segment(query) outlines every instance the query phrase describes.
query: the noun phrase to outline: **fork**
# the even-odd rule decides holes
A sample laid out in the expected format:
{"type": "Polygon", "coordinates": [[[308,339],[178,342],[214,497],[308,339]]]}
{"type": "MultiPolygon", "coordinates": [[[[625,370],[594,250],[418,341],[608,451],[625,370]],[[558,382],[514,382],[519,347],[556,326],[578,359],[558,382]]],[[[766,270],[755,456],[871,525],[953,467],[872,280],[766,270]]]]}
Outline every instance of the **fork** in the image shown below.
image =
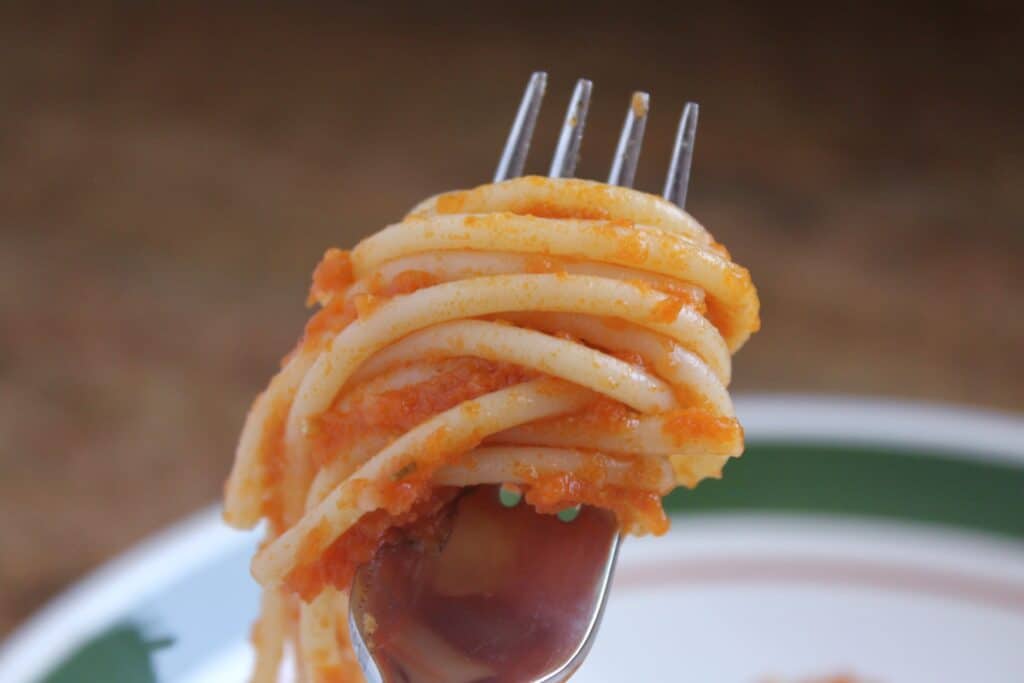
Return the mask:
{"type": "MultiPolygon", "coordinates": [[[[463,495],[449,513],[447,537],[440,543],[413,541],[383,547],[372,561],[357,572],[351,591],[348,628],[357,657],[368,683],[562,683],[579,668],[590,649],[606,603],[621,541],[616,521],[608,511],[589,507],[568,509],[553,518],[517,504],[520,496],[495,486],[479,486],[463,495]]],[[[529,80],[493,178],[497,182],[522,175],[546,85],[547,73],[535,72],[529,80]]],[[[592,90],[591,80],[578,79],[571,97],[548,173],[554,179],[574,176],[592,90]]],[[[625,187],[633,185],[649,108],[648,93],[633,93],[606,182],[625,187]]],[[[689,101],[683,109],[662,196],[681,207],[685,205],[699,108],[689,101]]]]}

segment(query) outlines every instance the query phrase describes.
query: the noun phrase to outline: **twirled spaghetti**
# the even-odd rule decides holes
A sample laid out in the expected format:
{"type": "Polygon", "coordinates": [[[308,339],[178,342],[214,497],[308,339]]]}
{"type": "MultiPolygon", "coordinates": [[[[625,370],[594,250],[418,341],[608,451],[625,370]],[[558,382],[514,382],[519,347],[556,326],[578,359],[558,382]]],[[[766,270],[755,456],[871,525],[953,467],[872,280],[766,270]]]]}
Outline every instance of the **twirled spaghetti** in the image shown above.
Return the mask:
{"type": "Polygon", "coordinates": [[[235,527],[249,527],[266,518],[269,535],[253,561],[252,572],[264,588],[263,612],[253,634],[258,653],[255,680],[275,680],[285,647],[293,646],[304,681],[360,680],[346,637],[346,591],[354,570],[400,528],[428,524],[460,487],[493,482],[520,486],[528,503],[545,513],[582,503],[612,509],[626,531],[662,533],[668,526],[659,499],[674,487],[718,476],[726,459],[741,454],[744,440],[728,394],[731,356],[758,327],[758,299],[748,274],[693,218],[669,203],[645,193],[583,180],[526,177],[437,196],[418,205],[405,219],[360,242],[351,252],[330,249],[315,271],[309,300],[320,305],[296,348],[250,410],[226,488],[225,519],[235,527]]]}

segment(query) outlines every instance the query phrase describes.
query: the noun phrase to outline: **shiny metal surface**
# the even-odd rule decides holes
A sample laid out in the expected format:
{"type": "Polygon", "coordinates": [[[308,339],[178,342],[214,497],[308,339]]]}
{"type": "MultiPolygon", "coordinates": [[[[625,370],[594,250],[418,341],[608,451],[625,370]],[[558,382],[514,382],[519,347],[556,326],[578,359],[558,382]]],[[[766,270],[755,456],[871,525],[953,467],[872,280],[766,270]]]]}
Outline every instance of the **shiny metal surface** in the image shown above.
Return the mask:
{"type": "Polygon", "coordinates": [[[470,683],[477,680],[492,683],[558,683],[565,680],[581,665],[592,644],[606,601],[620,543],[616,519],[609,511],[585,507],[571,524],[560,521],[556,516],[539,514],[527,505],[506,507],[499,502],[497,487],[487,486],[471,490],[459,499],[440,538],[411,538],[381,549],[374,561],[358,571],[351,592],[349,622],[354,646],[369,683],[470,683]]]}
{"type": "Polygon", "coordinates": [[[676,136],[670,164],[663,192],[663,197],[683,208],[685,207],[694,147],[699,110],[699,105],[694,102],[688,102],[685,106],[681,117],[676,136]]]}
{"type": "Polygon", "coordinates": [[[635,92],[632,96],[626,115],[616,149],[608,179],[608,184],[628,187],[632,187],[641,149],[649,108],[649,94],[644,92],[635,92]]]}
{"type": "Polygon", "coordinates": [[[578,162],[583,133],[589,108],[592,85],[591,81],[584,79],[578,79],[568,105],[549,171],[548,176],[554,178],[564,178],[573,176],[578,162]]]}
{"type": "Polygon", "coordinates": [[[526,88],[494,175],[495,182],[522,175],[537,119],[546,88],[547,76],[546,72],[535,72],[531,76],[526,88]]]}

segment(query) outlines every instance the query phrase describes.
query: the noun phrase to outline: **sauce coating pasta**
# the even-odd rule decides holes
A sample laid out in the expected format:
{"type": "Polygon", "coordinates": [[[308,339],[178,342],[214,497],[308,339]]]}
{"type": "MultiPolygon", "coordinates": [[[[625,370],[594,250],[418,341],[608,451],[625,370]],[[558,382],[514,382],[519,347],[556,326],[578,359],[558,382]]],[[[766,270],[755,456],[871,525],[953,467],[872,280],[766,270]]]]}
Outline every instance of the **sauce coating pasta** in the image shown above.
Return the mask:
{"type": "Polygon", "coordinates": [[[254,680],[275,681],[285,651],[293,651],[302,681],[361,681],[347,637],[347,588],[356,569],[382,545],[404,534],[426,534],[462,488],[482,484],[514,484],[537,511],[548,514],[579,504],[608,508],[630,534],[663,533],[669,525],[659,502],[673,488],[720,476],[727,459],[742,454],[743,436],[728,394],[732,355],[759,326],[757,295],[747,272],[687,213],[653,195],[585,180],[525,177],[434,197],[421,203],[403,220],[363,240],[350,252],[330,248],[314,272],[309,301],[319,306],[299,343],[249,411],[225,493],[225,519],[243,529],[266,519],[268,534],[251,567],[264,590],[262,613],[253,638],[258,653],[254,680]]]}

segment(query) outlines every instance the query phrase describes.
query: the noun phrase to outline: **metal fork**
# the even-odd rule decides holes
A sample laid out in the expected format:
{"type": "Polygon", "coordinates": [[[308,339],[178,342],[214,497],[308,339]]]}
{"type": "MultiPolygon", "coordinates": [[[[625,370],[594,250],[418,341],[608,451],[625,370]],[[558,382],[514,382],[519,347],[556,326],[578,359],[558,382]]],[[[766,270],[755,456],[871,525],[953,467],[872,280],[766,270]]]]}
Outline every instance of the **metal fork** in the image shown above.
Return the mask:
{"type": "MultiPolygon", "coordinates": [[[[574,673],[589,652],[606,603],[621,540],[614,517],[607,511],[589,507],[555,518],[502,499],[496,486],[479,486],[463,495],[449,513],[443,542],[412,540],[382,548],[372,562],[357,571],[351,591],[349,622],[351,640],[368,683],[562,683],[574,673]]],[[[493,179],[504,180],[522,175],[548,77],[539,71],[530,77],[493,179]]],[[[579,79],[571,96],[549,171],[550,178],[572,177],[576,168],[593,83],[579,79]]],[[[649,94],[637,91],[631,98],[608,178],[608,184],[632,187],[649,108],[649,94]]],[[[662,197],[681,207],[685,205],[699,108],[691,101],[683,108],[662,197]]]]}

